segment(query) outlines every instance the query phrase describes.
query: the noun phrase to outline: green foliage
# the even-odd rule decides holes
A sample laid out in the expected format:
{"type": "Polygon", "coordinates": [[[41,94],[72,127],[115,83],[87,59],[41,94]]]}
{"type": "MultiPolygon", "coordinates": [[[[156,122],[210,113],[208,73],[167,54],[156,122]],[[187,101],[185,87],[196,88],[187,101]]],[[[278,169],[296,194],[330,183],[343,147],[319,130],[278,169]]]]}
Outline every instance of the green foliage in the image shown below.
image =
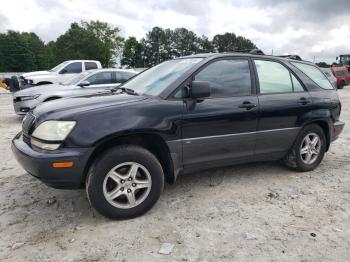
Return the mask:
{"type": "Polygon", "coordinates": [[[322,68],[330,68],[331,66],[332,65],[325,63],[327,62],[319,62],[317,63],[316,64],[316,65],[322,68]]]}
{"type": "Polygon", "coordinates": [[[233,33],[227,33],[223,34],[218,34],[214,36],[212,43],[215,51],[218,52],[231,52],[237,50],[252,49],[256,48],[255,44],[253,44],[250,40],[240,36],[237,36],[233,33]]]}
{"type": "Polygon", "coordinates": [[[113,65],[113,56],[122,45],[123,40],[119,35],[119,28],[115,27],[112,27],[106,23],[98,21],[85,22],[83,21],[80,25],[73,22],[68,30],[56,40],[54,52],[57,62],[74,59],[88,59],[99,60],[105,68],[113,65]]]}
{"type": "Polygon", "coordinates": [[[93,21],[87,22],[83,21],[80,23],[72,23],[69,29],[61,35],[55,40],[45,44],[35,33],[31,33],[10,31],[0,34],[0,71],[18,71],[16,72],[26,71],[43,70],[51,68],[65,60],[80,59],[88,59],[99,60],[104,67],[112,67],[120,58],[122,65],[129,67],[149,67],[159,63],[176,57],[190,55],[198,53],[221,52],[226,52],[244,49],[257,48],[250,40],[232,33],[227,33],[220,35],[215,35],[211,41],[205,35],[199,36],[186,28],[166,29],[155,27],[150,31],[139,41],[134,37],[129,37],[126,41],[119,35],[120,31],[119,28],[100,21],[93,21]]]}
{"type": "Polygon", "coordinates": [[[122,64],[134,68],[141,68],[145,66],[143,63],[143,45],[137,41],[138,40],[134,37],[130,37],[125,41],[123,51],[123,57],[121,61],[122,64]]]}
{"type": "Polygon", "coordinates": [[[0,71],[17,72],[33,70],[38,70],[42,69],[47,68],[50,62],[50,54],[48,53],[44,43],[36,34],[32,33],[21,33],[13,31],[9,31],[5,34],[0,34],[0,71]]]}
{"type": "Polygon", "coordinates": [[[133,37],[129,44],[125,43],[122,62],[123,65],[131,66],[142,65],[148,67],[153,66],[163,61],[171,59],[176,57],[190,55],[199,53],[222,52],[226,52],[245,49],[257,48],[251,41],[241,36],[237,36],[233,33],[226,33],[222,35],[216,35],[211,42],[205,35],[199,37],[193,32],[185,28],[177,28],[173,30],[169,29],[163,29],[159,27],[155,27],[147,33],[145,37],[139,42],[133,37]],[[140,62],[135,63],[135,47],[138,46],[137,60],[140,62]]]}

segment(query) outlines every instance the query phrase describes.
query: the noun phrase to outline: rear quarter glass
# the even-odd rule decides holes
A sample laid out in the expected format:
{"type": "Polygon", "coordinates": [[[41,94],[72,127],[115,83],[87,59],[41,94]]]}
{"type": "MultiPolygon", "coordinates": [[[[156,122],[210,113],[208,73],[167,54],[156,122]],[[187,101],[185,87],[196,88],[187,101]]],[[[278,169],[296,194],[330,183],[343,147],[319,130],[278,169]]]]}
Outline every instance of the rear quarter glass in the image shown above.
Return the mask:
{"type": "Polygon", "coordinates": [[[307,64],[295,62],[291,62],[291,63],[304,73],[304,74],[314,82],[320,87],[323,89],[330,90],[334,89],[328,78],[315,66],[307,64]]]}

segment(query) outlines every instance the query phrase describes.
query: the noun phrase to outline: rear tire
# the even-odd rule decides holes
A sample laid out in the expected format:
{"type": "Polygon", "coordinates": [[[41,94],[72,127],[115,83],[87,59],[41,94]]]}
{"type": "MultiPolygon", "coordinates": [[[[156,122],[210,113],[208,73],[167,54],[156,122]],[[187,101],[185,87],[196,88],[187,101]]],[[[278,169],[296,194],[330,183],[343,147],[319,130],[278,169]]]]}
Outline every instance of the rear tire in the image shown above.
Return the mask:
{"type": "Polygon", "coordinates": [[[310,124],[302,129],[299,134],[294,144],[285,158],[283,159],[286,166],[292,169],[300,172],[304,172],[313,170],[320,164],[323,159],[324,155],[326,151],[326,138],[323,129],[319,125],[315,124],[310,124]]]}
{"type": "Polygon", "coordinates": [[[149,151],[141,147],[130,145],[125,146],[119,146],[109,150],[104,153],[97,159],[90,169],[86,182],[86,192],[92,207],[105,217],[112,219],[126,219],[136,217],[142,215],[152,208],[159,198],[164,186],[164,176],[162,168],[157,158],[149,151]]]}

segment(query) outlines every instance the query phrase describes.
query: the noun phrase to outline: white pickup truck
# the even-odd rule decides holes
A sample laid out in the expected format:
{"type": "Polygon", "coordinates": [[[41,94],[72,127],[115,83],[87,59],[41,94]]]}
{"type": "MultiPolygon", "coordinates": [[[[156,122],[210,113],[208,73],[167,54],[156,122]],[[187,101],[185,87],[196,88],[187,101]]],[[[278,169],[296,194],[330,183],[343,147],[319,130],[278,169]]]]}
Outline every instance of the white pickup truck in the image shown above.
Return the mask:
{"type": "Polygon", "coordinates": [[[20,85],[24,86],[41,85],[46,84],[61,83],[66,81],[72,78],[78,74],[85,71],[93,69],[98,69],[102,68],[100,61],[90,60],[70,60],[66,61],[47,71],[38,71],[27,73],[22,74],[20,77],[20,85]]]}

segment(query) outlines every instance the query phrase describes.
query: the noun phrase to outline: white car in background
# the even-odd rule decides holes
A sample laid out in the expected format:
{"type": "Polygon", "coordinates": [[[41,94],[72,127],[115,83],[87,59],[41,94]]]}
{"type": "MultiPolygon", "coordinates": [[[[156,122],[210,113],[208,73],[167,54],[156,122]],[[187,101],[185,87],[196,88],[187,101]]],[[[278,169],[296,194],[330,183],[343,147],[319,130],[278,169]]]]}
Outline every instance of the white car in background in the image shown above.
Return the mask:
{"type": "Polygon", "coordinates": [[[48,84],[61,83],[71,79],[77,75],[88,70],[97,69],[102,68],[100,61],[90,60],[70,60],[62,63],[51,69],[47,71],[38,71],[27,73],[22,74],[20,77],[20,87],[24,88],[35,85],[41,85],[48,84]]]}
{"type": "Polygon", "coordinates": [[[132,77],[138,74],[139,72],[132,70],[112,69],[97,69],[84,72],[76,76],[76,77],[61,84],[55,84],[35,86],[24,89],[13,93],[13,103],[16,114],[23,115],[41,103],[57,99],[71,97],[109,93],[115,88],[122,84],[132,77]]]}

